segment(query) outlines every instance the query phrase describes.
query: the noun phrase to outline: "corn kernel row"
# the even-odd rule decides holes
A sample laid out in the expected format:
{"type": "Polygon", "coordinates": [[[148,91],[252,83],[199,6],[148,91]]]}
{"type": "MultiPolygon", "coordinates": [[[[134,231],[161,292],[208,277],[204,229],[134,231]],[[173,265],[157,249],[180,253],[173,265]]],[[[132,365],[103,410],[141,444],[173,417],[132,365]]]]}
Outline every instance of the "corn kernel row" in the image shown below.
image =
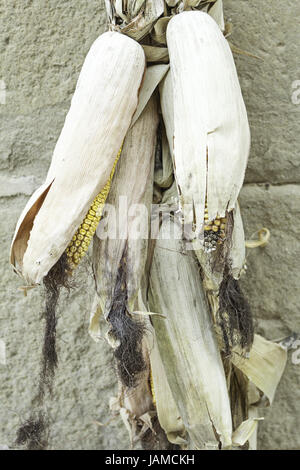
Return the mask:
{"type": "Polygon", "coordinates": [[[82,223],[77,230],[66,250],[69,265],[71,269],[75,269],[87,251],[102,216],[105,203],[110,189],[111,183],[117,163],[121,154],[122,148],[121,147],[116,158],[108,180],[103,188],[93,201],[91,206],[82,223]]]}

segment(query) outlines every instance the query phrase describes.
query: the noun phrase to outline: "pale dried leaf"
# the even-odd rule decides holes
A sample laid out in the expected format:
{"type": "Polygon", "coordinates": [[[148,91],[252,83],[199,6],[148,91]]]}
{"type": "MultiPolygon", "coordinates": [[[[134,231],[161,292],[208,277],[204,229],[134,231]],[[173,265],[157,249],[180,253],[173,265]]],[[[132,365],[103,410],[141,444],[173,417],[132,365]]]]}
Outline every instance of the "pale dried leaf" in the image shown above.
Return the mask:
{"type": "Polygon", "coordinates": [[[181,444],[186,443],[185,436],[185,429],[167,379],[165,371],[157,344],[156,335],[152,327],[149,327],[147,333],[148,348],[150,357],[151,369],[155,396],[156,408],[160,425],[164,430],[169,441],[175,444],[181,445],[181,444]]]}
{"type": "Polygon", "coordinates": [[[142,84],[139,95],[139,99],[137,108],[133,116],[130,128],[132,128],[136,122],[143,111],[149,100],[153,94],[156,88],[159,84],[169,69],[169,65],[158,64],[151,66],[147,67],[142,84]]]}
{"type": "Polygon", "coordinates": [[[217,448],[219,444],[216,434],[224,447],[230,446],[232,428],[230,407],[224,371],[204,292],[201,288],[201,279],[196,260],[191,251],[185,252],[180,239],[180,228],[171,221],[162,221],[160,234],[162,239],[157,240],[154,252],[150,277],[149,304],[151,310],[158,311],[164,314],[168,318],[162,319],[153,316],[152,321],[155,329],[161,357],[170,387],[186,429],[190,438],[192,448],[217,448]],[[175,234],[174,239],[168,239],[167,235],[171,232],[175,234]]]}
{"type": "Polygon", "coordinates": [[[104,216],[97,229],[97,235],[94,239],[93,252],[94,268],[100,305],[105,318],[109,314],[113,300],[120,262],[126,250],[126,277],[128,301],[127,307],[129,312],[134,311],[134,305],[138,292],[145,267],[147,252],[150,209],[152,198],[155,147],[156,143],[156,133],[158,122],[158,114],[154,98],[152,98],[135,124],[128,132],[123,147],[122,155],[119,162],[107,201],[107,216],[104,216]],[[139,228],[143,232],[134,231],[139,228]]]}
{"type": "Polygon", "coordinates": [[[223,33],[225,29],[224,15],[223,14],[223,1],[221,0],[216,0],[208,11],[208,13],[216,22],[220,28],[223,33]]]}
{"type": "Polygon", "coordinates": [[[258,418],[252,417],[242,422],[240,425],[234,432],[232,435],[232,442],[233,446],[242,446],[249,440],[253,433],[255,433],[256,429],[257,429],[258,421],[263,420],[263,418],[258,418]]]}
{"type": "Polygon", "coordinates": [[[195,222],[198,230],[202,228],[205,199],[207,197],[209,219],[213,220],[217,215],[224,216],[226,211],[234,208],[244,177],[249,152],[250,138],[248,120],[232,55],[228,44],[214,20],[206,13],[194,11],[184,12],[172,18],[167,27],[167,41],[169,50],[174,97],[174,150],[175,170],[184,216],[187,223],[195,222]]]}
{"type": "Polygon", "coordinates": [[[145,55],[147,63],[151,63],[155,62],[162,63],[167,63],[169,62],[169,58],[168,49],[164,47],[158,47],[147,45],[142,45],[145,55]]]}
{"type": "Polygon", "coordinates": [[[270,404],[271,404],[274,398],[275,392],[284,370],[287,359],[287,354],[286,350],[276,343],[267,340],[261,336],[256,334],[254,337],[253,345],[251,349],[249,358],[242,357],[235,353],[234,352],[231,361],[236,367],[242,371],[255,386],[265,394],[270,404]]]}

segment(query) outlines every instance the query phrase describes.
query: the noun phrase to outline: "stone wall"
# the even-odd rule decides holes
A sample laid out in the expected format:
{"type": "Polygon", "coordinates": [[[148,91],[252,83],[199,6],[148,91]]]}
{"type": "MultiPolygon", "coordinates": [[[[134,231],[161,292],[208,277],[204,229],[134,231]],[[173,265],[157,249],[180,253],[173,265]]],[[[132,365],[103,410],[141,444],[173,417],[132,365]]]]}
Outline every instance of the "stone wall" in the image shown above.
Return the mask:
{"type": "MultiPolygon", "coordinates": [[[[13,273],[8,263],[8,251],[16,221],[29,196],[45,176],[55,144],[63,124],[84,58],[92,43],[105,27],[104,1],[98,0],[48,0],[0,0],[0,110],[1,122],[0,157],[0,196],[1,206],[0,229],[0,339],[6,343],[6,365],[0,365],[0,445],[12,445],[18,425],[26,416],[37,384],[42,326],[39,316],[42,303],[40,292],[33,290],[25,298],[18,288],[21,282],[13,273]]],[[[236,62],[249,117],[252,134],[252,149],[244,187],[240,199],[247,238],[264,225],[271,230],[271,238],[268,247],[249,251],[247,259],[248,273],[243,282],[255,316],[256,331],[273,340],[300,331],[298,302],[299,296],[299,231],[300,178],[298,150],[300,108],[293,86],[300,76],[296,58],[299,41],[298,19],[300,14],[300,3],[292,1],[224,0],[226,17],[235,25],[231,40],[237,47],[259,56],[262,60],[235,54],[236,62]]],[[[79,269],[79,287],[62,298],[58,328],[59,365],[53,403],[49,405],[52,420],[51,449],[127,449],[129,445],[127,433],[118,418],[111,420],[107,400],[117,391],[111,353],[105,342],[96,345],[87,334],[89,310],[93,297],[90,262],[88,258],[79,269]],[[86,289],[86,277],[91,280],[86,289]]],[[[259,449],[295,449],[300,447],[299,399],[300,365],[294,362],[289,352],[288,364],[273,405],[259,431],[259,449]]]]}

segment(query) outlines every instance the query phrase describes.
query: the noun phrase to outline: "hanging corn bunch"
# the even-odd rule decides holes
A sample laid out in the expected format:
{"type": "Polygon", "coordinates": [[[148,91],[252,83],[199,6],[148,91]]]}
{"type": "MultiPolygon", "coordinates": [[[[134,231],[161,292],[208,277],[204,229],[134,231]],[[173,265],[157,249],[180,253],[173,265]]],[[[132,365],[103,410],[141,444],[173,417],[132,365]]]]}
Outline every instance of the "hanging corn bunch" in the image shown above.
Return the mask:
{"type": "MultiPolygon", "coordinates": [[[[224,21],[222,0],[203,1],[149,0],[143,2],[106,0],[109,31],[98,38],[86,57],[63,129],[56,145],[46,181],[31,197],[18,222],[11,248],[11,261],[16,271],[25,278],[26,288],[43,282],[49,291],[44,352],[49,351],[49,331],[52,362],[45,358],[42,365],[39,398],[41,405],[46,383],[50,388],[57,360],[55,350],[55,309],[60,287],[65,285],[93,241],[93,267],[96,289],[90,320],[90,334],[97,342],[103,334],[113,348],[118,374],[118,396],[111,399],[111,411],[120,414],[130,434],[131,446],[140,440],[146,449],[204,449],[255,448],[257,423],[260,418],[257,409],[263,395],[271,402],[285,365],[286,353],[281,347],[254,334],[250,308],[237,281],[243,271],[245,259],[245,240],[238,198],[243,182],[250,145],[250,134],[246,111],[230,47],[226,39],[230,29],[224,21]],[[153,217],[152,203],[161,205],[153,217]],[[103,333],[100,329],[100,319],[106,326],[103,333]]],[[[24,433],[38,424],[32,420],[19,430],[19,443],[25,443],[24,433]]],[[[28,446],[35,449],[32,439],[28,446]]]]}

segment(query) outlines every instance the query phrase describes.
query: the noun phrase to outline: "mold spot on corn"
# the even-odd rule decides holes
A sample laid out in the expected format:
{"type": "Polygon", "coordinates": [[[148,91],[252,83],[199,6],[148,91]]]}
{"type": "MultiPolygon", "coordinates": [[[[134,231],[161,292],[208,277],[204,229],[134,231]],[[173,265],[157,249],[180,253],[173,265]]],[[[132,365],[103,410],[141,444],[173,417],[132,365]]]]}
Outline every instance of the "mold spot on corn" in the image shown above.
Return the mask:
{"type": "Polygon", "coordinates": [[[102,216],[105,203],[110,189],[111,183],[115,170],[116,166],[121,154],[122,146],[121,146],[113,165],[109,178],[102,190],[95,198],[92,203],[89,210],[82,223],[77,230],[66,250],[66,252],[68,259],[68,263],[71,269],[75,269],[87,251],[90,243],[95,233],[102,216]]]}
{"type": "Polygon", "coordinates": [[[223,218],[217,217],[213,221],[209,221],[208,215],[207,202],[205,203],[204,228],[204,248],[205,252],[209,253],[216,250],[218,245],[222,243],[225,238],[227,217],[223,218]]]}

